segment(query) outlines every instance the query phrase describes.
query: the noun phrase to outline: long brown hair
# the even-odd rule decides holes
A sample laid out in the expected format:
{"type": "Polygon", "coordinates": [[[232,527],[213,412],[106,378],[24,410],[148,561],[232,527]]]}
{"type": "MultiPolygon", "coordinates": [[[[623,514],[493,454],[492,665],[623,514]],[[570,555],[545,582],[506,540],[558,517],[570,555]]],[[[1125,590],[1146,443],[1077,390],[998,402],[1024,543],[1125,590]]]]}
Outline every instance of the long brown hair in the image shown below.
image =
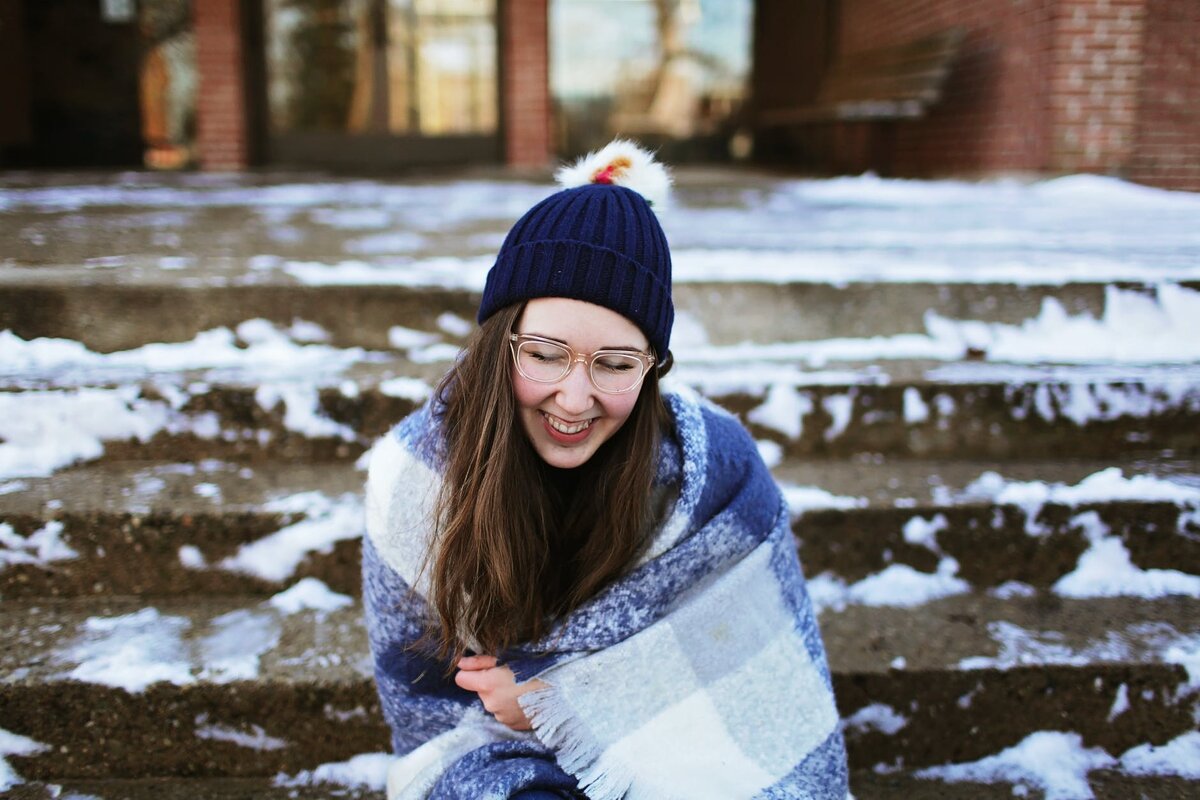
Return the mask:
{"type": "Polygon", "coordinates": [[[658,440],[668,419],[654,369],[645,378],[633,410],[623,426],[583,465],[570,472],[577,490],[564,486],[561,477],[538,456],[520,424],[512,383],[508,338],[525,306],[515,303],[486,319],[438,388],[447,448],[443,483],[436,504],[436,533],[430,554],[432,623],[428,636],[440,657],[453,664],[473,639],[483,653],[498,654],[511,645],[543,637],[554,620],[579,606],[619,575],[635,560],[648,527],[658,440]]]}

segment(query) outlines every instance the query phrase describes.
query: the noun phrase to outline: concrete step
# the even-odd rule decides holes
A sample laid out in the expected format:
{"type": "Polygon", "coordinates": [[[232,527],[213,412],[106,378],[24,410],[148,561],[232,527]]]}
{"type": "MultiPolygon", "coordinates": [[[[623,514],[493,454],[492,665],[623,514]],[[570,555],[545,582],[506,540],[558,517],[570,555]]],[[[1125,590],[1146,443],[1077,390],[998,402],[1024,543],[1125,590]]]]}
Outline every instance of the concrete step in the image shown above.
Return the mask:
{"type": "MultiPolygon", "coordinates": [[[[1142,380],[1063,372],[1044,375],[975,374],[972,380],[864,383],[840,374],[823,385],[793,385],[762,374],[757,384],[705,385],[720,378],[720,370],[705,372],[698,387],[745,421],[756,438],[772,442],[778,459],[838,458],[866,452],[895,457],[993,459],[1102,458],[1165,453],[1185,460],[1200,456],[1200,367],[1178,367],[1142,380]]],[[[369,444],[415,407],[430,386],[385,365],[365,366],[351,378],[243,382],[243,375],[222,383],[184,382],[174,377],[140,384],[32,390],[11,384],[0,396],[5,418],[21,422],[5,433],[7,451],[0,478],[35,476],[79,461],[220,460],[256,463],[272,460],[318,462],[356,460],[369,444]]],[[[687,386],[685,374],[668,377],[687,386]]]]}
{"type": "MultiPolygon", "coordinates": [[[[917,777],[909,773],[878,775],[869,771],[854,771],[851,780],[851,787],[856,800],[891,800],[898,797],[907,800],[971,800],[1005,800],[1017,796],[1039,800],[1048,796],[1038,789],[1001,782],[990,784],[968,782],[950,783],[917,777]]],[[[1196,781],[1178,777],[1162,777],[1130,775],[1110,770],[1089,773],[1086,780],[1094,800],[1192,800],[1196,791],[1196,781]]]]}
{"type": "MultiPolygon", "coordinates": [[[[386,749],[388,736],[379,716],[359,608],[288,613],[252,598],[161,599],[115,598],[82,601],[6,602],[0,613],[0,708],[5,729],[49,746],[44,752],[11,760],[18,773],[30,779],[178,776],[243,777],[289,773],[386,749]]],[[[854,767],[899,766],[907,769],[980,759],[1042,730],[1077,731],[1087,744],[1118,755],[1143,742],[1164,743],[1195,727],[1196,684],[1182,664],[1194,659],[1200,628],[1200,601],[1184,597],[1074,601],[1042,596],[1004,600],[970,594],[908,609],[853,608],[826,612],[821,619],[854,767]]]]}
{"type": "MultiPolygon", "coordinates": [[[[303,285],[286,275],[253,283],[229,281],[207,265],[201,274],[189,279],[175,276],[154,281],[126,280],[93,271],[55,276],[52,269],[17,271],[0,269],[0,330],[10,330],[25,340],[42,337],[73,339],[100,353],[131,349],[153,342],[183,342],[216,327],[233,328],[247,319],[264,318],[286,327],[300,319],[322,326],[335,347],[389,348],[388,332],[394,325],[444,336],[436,321],[443,312],[472,321],[479,302],[478,290],[390,284],[385,268],[369,285],[303,285]]],[[[1045,301],[1054,300],[1070,315],[1103,316],[1114,285],[1155,298],[1156,289],[1133,282],[1114,284],[1089,282],[1048,285],[954,282],[889,283],[847,282],[677,282],[673,296],[680,323],[675,348],[683,356],[688,345],[795,342],[927,334],[930,314],[947,319],[1018,325],[1038,316],[1045,301]]],[[[1200,288],[1200,281],[1179,284],[1194,291],[1200,288]]]]}
{"type": "MultiPolygon", "coordinates": [[[[200,779],[179,777],[135,780],[62,780],[55,784],[33,783],[17,787],[8,796],[15,800],[57,800],[82,796],[105,800],[319,800],[323,798],[346,798],[350,800],[384,800],[385,792],[330,783],[304,786],[277,786],[269,779],[200,779]]],[[[869,770],[856,770],[851,772],[851,788],[857,800],[1007,800],[1014,796],[1014,785],[1006,783],[951,783],[915,777],[910,771],[879,775],[869,770]]],[[[1089,773],[1087,781],[1096,800],[1128,800],[1133,797],[1148,800],[1193,800],[1196,783],[1182,778],[1134,776],[1110,770],[1089,773]]],[[[1035,800],[1045,795],[1033,789],[1022,795],[1035,800]]]]}
{"type": "MultiPolygon", "coordinates": [[[[740,169],[695,170],[677,169],[675,201],[660,214],[674,252],[676,281],[712,272],[771,278],[804,275],[823,283],[869,279],[918,280],[947,275],[975,282],[999,274],[999,282],[1060,283],[1066,280],[1151,280],[1196,278],[1195,204],[1185,193],[1157,193],[1083,175],[1033,184],[881,181],[869,176],[828,181],[796,181],[740,169]],[[692,263],[696,253],[719,260],[718,270],[692,263]]],[[[506,175],[461,173],[453,178],[419,178],[388,182],[334,179],[320,175],[205,176],[37,174],[0,176],[0,239],[7,243],[5,262],[19,272],[88,277],[93,281],[221,278],[229,282],[270,277],[289,261],[335,264],[352,258],[371,269],[448,256],[456,260],[442,269],[452,281],[463,260],[488,259],[511,222],[553,188],[546,174],[526,183],[506,175]]]]}
{"type": "MultiPolygon", "coordinates": [[[[267,512],[271,504],[300,493],[320,492],[333,497],[362,491],[366,468],[346,461],[314,462],[266,461],[252,465],[211,459],[192,462],[118,460],[67,467],[47,477],[21,478],[0,495],[0,513],[52,517],[58,513],[144,514],[169,511],[180,515],[267,512]]],[[[1116,470],[1127,479],[1174,483],[1181,491],[1200,490],[1200,459],[1176,457],[1173,453],[1117,454],[1105,458],[1003,459],[888,458],[876,453],[864,453],[844,458],[783,458],[772,466],[773,475],[787,493],[807,489],[822,490],[828,497],[796,498],[796,513],[841,507],[883,509],[974,507],[992,508],[996,492],[1042,482],[1049,493],[1074,486],[1107,470],[1116,470]]]]}
{"type": "MultiPolygon", "coordinates": [[[[776,470],[797,515],[793,523],[807,575],[825,581],[836,592],[890,569],[910,568],[926,578],[960,579],[976,589],[1006,590],[1011,582],[1047,590],[1076,569],[1094,548],[1117,548],[1128,555],[1130,570],[1167,570],[1200,576],[1200,526],[1196,463],[1173,459],[1102,463],[1065,461],[978,465],[854,459],[844,461],[786,462],[776,470]],[[924,498],[913,498],[908,491],[923,484],[924,498]]],[[[8,598],[71,597],[113,594],[176,595],[237,593],[270,594],[297,577],[317,577],[341,593],[358,594],[363,473],[346,462],[306,464],[203,462],[198,464],[118,463],[64,470],[49,478],[12,481],[16,489],[0,496],[0,531],[5,531],[0,595],[8,598]]]]}
{"type": "Polygon", "coordinates": [[[50,782],[32,782],[17,787],[4,797],[16,800],[83,800],[90,798],[97,800],[323,800],[330,798],[349,800],[385,800],[385,791],[325,782],[298,786],[278,785],[270,778],[194,778],[180,776],[162,778],[89,780],[67,779],[50,782]]]}

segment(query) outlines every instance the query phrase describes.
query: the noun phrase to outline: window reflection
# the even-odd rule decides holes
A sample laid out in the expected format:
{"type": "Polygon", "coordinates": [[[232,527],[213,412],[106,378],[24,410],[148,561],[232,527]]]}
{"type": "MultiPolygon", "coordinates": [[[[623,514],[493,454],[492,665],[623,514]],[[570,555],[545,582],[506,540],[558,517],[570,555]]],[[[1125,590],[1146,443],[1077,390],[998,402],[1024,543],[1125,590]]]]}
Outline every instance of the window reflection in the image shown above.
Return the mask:
{"type": "MultiPolygon", "coordinates": [[[[137,13],[142,49],[139,71],[139,103],[142,139],[144,143],[144,161],[147,166],[162,169],[175,169],[189,165],[192,156],[195,134],[195,92],[196,88],[195,47],[191,24],[191,10],[189,0],[141,0],[137,13]]],[[[126,6],[114,3],[108,10],[117,13],[133,7],[131,3],[126,6]]]]}
{"type": "Polygon", "coordinates": [[[751,48],[753,0],[551,0],[551,87],[555,102],[561,150],[570,155],[601,146],[616,133],[658,143],[708,140],[719,150],[724,148],[739,108],[747,95],[751,48]]]}
{"type": "Polygon", "coordinates": [[[338,131],[354,134],[492,134],[497,127],[497,100],[495,0],[266,0],[268,83],[271,132],[338,131]]]}

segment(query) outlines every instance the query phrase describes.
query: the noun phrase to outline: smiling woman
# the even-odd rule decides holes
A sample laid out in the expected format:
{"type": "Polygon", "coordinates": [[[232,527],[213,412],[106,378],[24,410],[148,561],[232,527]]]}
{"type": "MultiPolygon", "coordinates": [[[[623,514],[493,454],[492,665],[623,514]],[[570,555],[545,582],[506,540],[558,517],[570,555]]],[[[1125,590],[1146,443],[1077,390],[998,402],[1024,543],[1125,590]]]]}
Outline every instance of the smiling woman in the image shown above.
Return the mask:
{"type": "Polygon", "coordinates": [[[692,396],[660,392],[659,379],[668,369],[673,312],[669,248],[651,205],[662,206],[670,180],[664,169],[634,145],[619,141],[558,175],[566,187],[537,204],[512,227],[488,275],[475,333],[431,401],[375,445],[367,484],[368,534],[364,542],[364,599],[379,691],[397,757],[388,774],[388,798],[653,798],[846,797],[846,763],[825,656],[798,562],[786,507],[750,436],[732,416],[692,396]]]}

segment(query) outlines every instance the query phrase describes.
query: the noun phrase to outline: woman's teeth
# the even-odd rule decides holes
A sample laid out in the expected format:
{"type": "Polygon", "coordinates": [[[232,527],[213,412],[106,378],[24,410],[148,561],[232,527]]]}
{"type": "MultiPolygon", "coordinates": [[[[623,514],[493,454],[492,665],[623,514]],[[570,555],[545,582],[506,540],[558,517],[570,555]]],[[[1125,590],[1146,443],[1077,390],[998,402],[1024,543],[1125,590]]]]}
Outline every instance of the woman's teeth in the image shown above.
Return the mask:
{"type": "Polygon", "coordinates": [[[582,422],[570,424],[565,423],[552,416],[544,415],[548,423],[554,430],[567,435],[577,434],[592,425],[593,420],[587,420],[582,422]]]}

